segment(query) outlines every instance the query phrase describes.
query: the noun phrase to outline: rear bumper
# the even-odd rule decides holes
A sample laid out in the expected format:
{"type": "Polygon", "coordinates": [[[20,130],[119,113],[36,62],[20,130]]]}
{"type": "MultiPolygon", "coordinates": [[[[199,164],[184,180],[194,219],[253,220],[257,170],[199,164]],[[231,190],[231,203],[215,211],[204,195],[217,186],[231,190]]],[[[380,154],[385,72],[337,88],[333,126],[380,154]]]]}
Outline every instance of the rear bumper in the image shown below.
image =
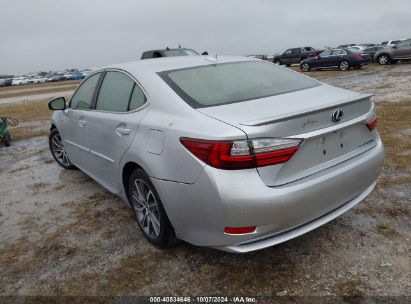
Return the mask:
{"type": "Polygon", "coordinates": [[[277,187],[266,187],[255,169],[234,171],[220,170],[206,166],[195,184],[184,184],[155,179],[152,180],[162,200],[163,204],[178,237],[194,245],[214,247],[223,250],[234,252],[247,252],[262,249],[285,241],[303,234],[320,226],[340,215],[354,206],[366,197],[372,190],[381,171],[384,155],[384,148],[378,137],[377,146],[338,165],[286,185],[277,187]],[[231,235],[223,233],[225,227],[244,227],[246,226],[258,226],[255,234],[231,235]]]}

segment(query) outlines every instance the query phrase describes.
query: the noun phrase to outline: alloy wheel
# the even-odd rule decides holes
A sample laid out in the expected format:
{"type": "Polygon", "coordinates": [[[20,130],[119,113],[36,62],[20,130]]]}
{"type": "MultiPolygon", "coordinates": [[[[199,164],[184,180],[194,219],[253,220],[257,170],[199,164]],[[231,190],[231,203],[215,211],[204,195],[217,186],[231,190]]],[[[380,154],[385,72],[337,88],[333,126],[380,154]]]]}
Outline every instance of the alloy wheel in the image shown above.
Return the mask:
{"type": "Polygon", "coordinates": [[[160,212],[158,204],[154,194],[152,190],[148,184],[144,180],[140,179],[135,179],[132,188],[132,202],[134,210],[135,210],[137,219],[139,224],[146,236],[152,239],[156,239],[159,237],[161,229],[160,212]]]}
{"type": "Polygon", "coordinates": [[[301,67],[304,72],[308,72],[310,69],[310,67],[308,63],[303,63],[301,67]]]}
{"type": "Polygon", "coordinates": [[[385,55],[381,55],[379,58],[379,63],[382,65],[384,65],[388,63],[388,57],[385,55]]]}
{"type": "Polygon", "coordinates": [[[64,146],[59,132],[52,137],[51,142],[51,150],[57,161],[61,164],[66,167],[71,166],[71,163],[64,148],[64,146]]]}
{"type": "Polygon", "coordinates": [[[340,64],[340,68],[343,72],[344,71],[348,70],[349,66],[349,63],[346,61],[342,61],[340,64]]]}

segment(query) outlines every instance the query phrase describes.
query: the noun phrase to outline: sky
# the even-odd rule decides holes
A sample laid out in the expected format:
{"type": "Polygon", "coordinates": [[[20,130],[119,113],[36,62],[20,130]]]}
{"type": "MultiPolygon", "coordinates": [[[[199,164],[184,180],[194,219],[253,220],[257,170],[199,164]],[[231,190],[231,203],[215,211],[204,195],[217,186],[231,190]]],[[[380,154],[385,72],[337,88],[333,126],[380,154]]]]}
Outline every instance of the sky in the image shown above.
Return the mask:
{"type": "Polygon", "coordinates": [[[207,51],[211,54],[243,55],[250,54],[268,54],[282,51],[290,47],[309,46],[320,48],[346,43],[378,43],[385,40],[411,37],[411,0],[345,0],[341,1],[305,0],[300,1],[274,0],[0,0],[0,74],[56,70],[68,68],[81,68],[102,66],[110,64],[138,60],[144,50],[181,46],[194,49],[199,52],[207,51]]]}

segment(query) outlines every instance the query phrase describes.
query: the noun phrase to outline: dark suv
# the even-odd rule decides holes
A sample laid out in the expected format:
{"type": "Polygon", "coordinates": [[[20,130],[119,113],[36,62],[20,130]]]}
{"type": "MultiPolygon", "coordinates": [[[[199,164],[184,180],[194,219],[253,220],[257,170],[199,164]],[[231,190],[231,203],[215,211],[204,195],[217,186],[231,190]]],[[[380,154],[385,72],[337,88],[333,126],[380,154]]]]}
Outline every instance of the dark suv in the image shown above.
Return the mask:
{"type": "Polygon", "coordinates": [[[374,54],[374,58],[379,64],[383,65],[392,63],[396,63],[399,60],[411,60],[411,39],[406,39],[408,40],[401,41],[399,42],[395,45],[391,47],[388,47],[381,49],[374,54]]]}
{"type": "Polygon", "coordinates": [[[300,47],[296,48],[292,48],[287,50],[283,53],[278,55],[274,55],[273,62],[277,64],[289,66],[294,63],[299,63],[304,60],[313,57],[317,56],[318,53],[314,48],[310,47],[300,47]]]}
{"type": "Polygon", "coordinates": [[[141,59],[147,59],[164,57],[183,56],[198,56],[199,54],[193,50],[192,49],[178,48],[174,49],[166,48],[167,49],[157,50],[152,50],[143,52],[141,59]]]}

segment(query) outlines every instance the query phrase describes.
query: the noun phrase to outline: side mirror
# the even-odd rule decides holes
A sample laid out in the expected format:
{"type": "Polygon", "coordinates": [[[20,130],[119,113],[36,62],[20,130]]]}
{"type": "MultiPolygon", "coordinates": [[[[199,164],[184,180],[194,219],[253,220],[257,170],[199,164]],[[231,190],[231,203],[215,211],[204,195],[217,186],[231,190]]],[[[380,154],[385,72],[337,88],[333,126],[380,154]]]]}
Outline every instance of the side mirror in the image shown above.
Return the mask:
{"type": "Polygon", "coordinates": [[[48,104],[48,108],[51,110],[65,110],[66,108],[66,102],[64,97],[61,97],[54,99],[49,102],[48,104]]]}

